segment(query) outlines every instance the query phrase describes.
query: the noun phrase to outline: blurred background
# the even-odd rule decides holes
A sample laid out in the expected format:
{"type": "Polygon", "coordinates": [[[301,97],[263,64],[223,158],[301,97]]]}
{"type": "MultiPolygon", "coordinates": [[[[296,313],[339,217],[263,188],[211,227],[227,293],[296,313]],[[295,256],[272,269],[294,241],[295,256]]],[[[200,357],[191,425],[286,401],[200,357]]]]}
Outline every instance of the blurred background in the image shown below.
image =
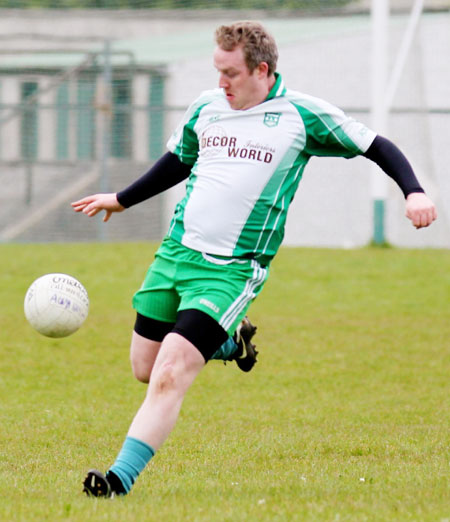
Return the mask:
{"type": "Polygon", "coordinates": [[[351,248],[373,243],[412,247],[450,248],[450,0],[247,0],[154,0],[0,0],[0,242],[156,240],[163,238],[175,205],[185,192],[181,185],[102,224],[100,215],[90,220],[72,212],[69,202],[89,193],[120,190],[146,171],[165,150],[165,143],[188,105],[203,90],[217,87],[218,76],[212,64],[213,34],[217,25],[241,19],[258,19],[275,35],[280,51],[279,70],[289,88],[326,99],[396,143],[407,155],[428,195],[436,202],[440,219],[428,229],[416,231],[404,217],[404,198],[398,187],[367,159],[312,159],[291,207],[284,244],[351,248]]]}

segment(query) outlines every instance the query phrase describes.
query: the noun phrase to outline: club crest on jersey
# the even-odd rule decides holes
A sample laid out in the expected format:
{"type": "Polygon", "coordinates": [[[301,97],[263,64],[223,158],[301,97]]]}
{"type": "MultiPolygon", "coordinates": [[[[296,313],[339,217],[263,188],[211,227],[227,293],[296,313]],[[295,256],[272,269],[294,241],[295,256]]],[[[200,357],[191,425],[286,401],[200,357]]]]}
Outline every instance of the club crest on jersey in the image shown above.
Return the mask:
{"type": "Polygon", "coordinates": [[[281,115],[281,113],[270,112],[266,112],[264,116],[264,120],[263,123],[268,127],[275,127],[278,125],[281,115]]]}

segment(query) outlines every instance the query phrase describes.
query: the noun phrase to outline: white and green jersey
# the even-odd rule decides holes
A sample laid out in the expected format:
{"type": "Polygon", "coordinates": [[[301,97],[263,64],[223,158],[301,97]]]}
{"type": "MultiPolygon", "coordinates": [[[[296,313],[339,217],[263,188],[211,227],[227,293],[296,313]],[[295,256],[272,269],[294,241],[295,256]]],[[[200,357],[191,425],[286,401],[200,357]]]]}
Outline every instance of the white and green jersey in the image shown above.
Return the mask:
{"type": "Polygon", "coordinates": [[[182,162],[192,166],[185,196],[177,206],[169,230],[171,237],[191,249],[215,255],[230,257],[252,257],[266,265],[276,253],[283,238],[287,211],[296,191],[304,169],[311,156],[336,156],[349,158],[366,152],[376,135],[364,125],[345,115],[341,110],[322,100],[286,89],[280,75],[276,74],[276,82],[264,103],[245,110],[232,110],[221,89],[206,91],[189,107],[180,124],[168,142],[168,147],[182,162]]]}

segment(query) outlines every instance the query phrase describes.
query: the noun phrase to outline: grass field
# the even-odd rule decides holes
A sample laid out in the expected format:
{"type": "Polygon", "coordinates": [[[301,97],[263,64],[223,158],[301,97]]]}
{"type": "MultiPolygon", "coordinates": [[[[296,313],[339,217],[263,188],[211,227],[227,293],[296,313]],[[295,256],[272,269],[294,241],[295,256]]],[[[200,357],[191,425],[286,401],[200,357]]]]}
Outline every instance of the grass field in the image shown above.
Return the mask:
{"type": "Polygon", "coordinates": [[[90,499],[81,494],[81,481],[89,467],[106,468],[114,460],[131,420],[145,393],[145,386],[133,380],[129,367],[128,348],[134,313],[130,305],[132,293],[139,285],[155,248],[153,244],[3,245],[0,249],[0,521],[284,521],[450,521],[449,473],[450,469],[450,251],[380,249],[340,250],[283,249],[272,266],[270,280],[249,314],[258,327],[259,363],[249,375],[239,371],[234,363],[225,366],[217,361],[209,363],[188,393],[175,431],[142,475],[129,497],[111,500],[90,499]],[[38,275],[61,271],[79,277],[89,292],[91,303],[89,318],[79,332],[63,340],[46,339],[30,329],[23,316],[23,300],[27,287],[38,275]]]}

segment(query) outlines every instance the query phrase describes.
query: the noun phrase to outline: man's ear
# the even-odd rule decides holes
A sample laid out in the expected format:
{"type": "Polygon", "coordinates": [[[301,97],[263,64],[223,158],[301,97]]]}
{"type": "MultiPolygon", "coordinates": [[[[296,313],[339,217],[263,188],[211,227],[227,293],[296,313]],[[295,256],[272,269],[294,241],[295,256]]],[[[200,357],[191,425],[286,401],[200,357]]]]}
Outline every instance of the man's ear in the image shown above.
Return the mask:
{"type": "Polygon", "coordinates": [[[269,67],[267,63],[265,62],[260,62],[257,67],[257,71],[259,79],[260,78],[267,77],[268,75],[269,67]]]}

